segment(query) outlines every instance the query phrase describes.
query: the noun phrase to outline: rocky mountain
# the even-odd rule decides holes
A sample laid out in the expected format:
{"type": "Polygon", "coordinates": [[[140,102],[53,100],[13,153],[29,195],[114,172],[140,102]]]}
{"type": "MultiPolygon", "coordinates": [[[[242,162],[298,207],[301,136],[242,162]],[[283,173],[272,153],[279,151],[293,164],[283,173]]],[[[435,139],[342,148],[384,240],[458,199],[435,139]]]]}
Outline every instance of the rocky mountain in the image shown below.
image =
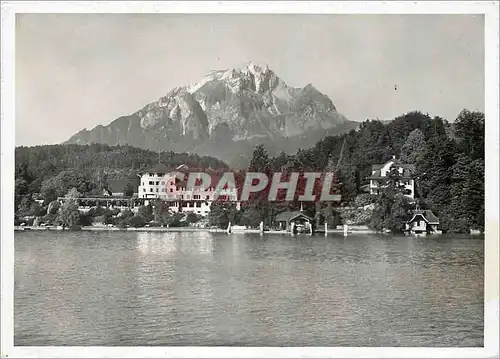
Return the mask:
{"type": "Polygon", "coordinates": [[[268,146],[271,154],[281,151],[294,152],[300,147],[312,145],[327,134],[335,134],[355,128],[359,123],[349,121],[339,113],[331,100],[311,84],[301,88],[290,87],[269,68],[251,63],[241,69],[233,69],[209,72],[200,82],[187,86],[174,88],[163,97],[128,116],[121,117],[106,126],[100,125],[91,130],[84,129],[71,137],[66,143],[79,144],[102,143],[110,145],[129,145],[152,150],[166,150],[198,153],[217,157],[236,166],[244,166],[249,153],[258,142],[268,146]]]}

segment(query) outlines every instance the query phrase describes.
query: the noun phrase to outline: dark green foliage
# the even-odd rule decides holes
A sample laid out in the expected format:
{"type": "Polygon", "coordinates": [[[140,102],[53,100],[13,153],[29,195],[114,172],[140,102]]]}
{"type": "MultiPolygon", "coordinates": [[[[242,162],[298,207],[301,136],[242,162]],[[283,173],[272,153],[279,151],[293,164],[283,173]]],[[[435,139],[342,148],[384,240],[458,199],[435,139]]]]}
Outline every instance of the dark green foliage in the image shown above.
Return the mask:
{"type": "MultiPolygon", "coordinates": [[[[21,146],[15,149],[15,161],[16,165],[15,180],[15,211],[17,212],[24,196],[31,196],[40,192],[44,200],[44,207],[59,197],[64,196],[69,189],[74,187],[83,195],[102,195],[103,188],[107,188],[108,179],[127,179],[135,176],[139,170],[149,168],[160,162],[168,166],[176,166],[183,164],[196,168],[227,168],[226,164],[221,161],[211,157],[183,153],[165,152],[158,153],[129,146],[111,146],[96,144],[82,146],[65,144],[67,145],[56,145],[25,147],[21,146]]],[[[131,196],[135,189],[128,186],[123,189],[126,196],[131,196]]]]}
{"type": "Polygon", "coordinates": [[[93,221],[93,217],[92,217],[89,215],[88,214],[80,213],[79,224],[82,226],[88,226],[92,225],[93,221]]]}
{"type": "Polygon", "coordinates": [[[257,227],[260,225],[261,221],[265,220],[265,218],[263,218],[263,214],[261,210],[255,206],[247,206],[249,207],[243,209],[241,212],[241,217],[239,223],[239,224],[244,225],[250,227],[257,227]]]}
{"type": "Polygon", "coordinates": [[[140,206],[138,209],[137,216],[138,216],[142,218],[147,222],[149,222],[153,220],[153,209],[151,205],[147,205],[149,206],[140,206]]]}
{"type": "MultiPolygon", "coordinates": [[[[391,185],[380,201],[371,219],[373,227],[388,228],[399,231],[409,209],[414,209],[417,203],[422,208],[432,209],[440,218],[443,230],[466,232],[471,228],[484,229],[484,114],[465,110],[458,115],[455,123],[451,124],[439,117],[433,117],[416,111],[407,113],[386,124],[377,120],[367,120],[359,125],[359,129],[340,136],[327,136],[310,149],[300,150],[294,155],[282,154],[268,161],[274,171],[284,168],[297,171],[308,169],[336,171],[339,178],[343,204],[352,204],[369,182],[366,178],[371,174],[371,165],[384,163],[393,156],[402,159],[404,163],[415,165],[415,204],[411,205],[397,195],[403,187],[397,185],[397,174],[392,174],[391,185]],[[341,157],[341,149],[345,140],[345,147],[341,157]]],[[[323,218],[332,219],[333,209],[323,206],[322,211],[323,218]]],[[[270,208],[259,208],[261,214],[268,213],[270,208]]],[[[257,153],[263,154],[263,150],[259,149],[257,153]]],[[[252,165],[258,162],[253,160],[252,165]]]]}
{"type": "Polygon", "coordinates": [[[32,215],[31,210],[33,202],[30,196],[26,195],[21,198],[17,213],[18,213],[19,217],[29,216],[32,215]]]}
{"type": "MultiPolygon", "coordinates": [[[[440,219],[442,230],[466,233],[470,228],[484,230],[484,114],[463,110],[454,123],[416,111],[407,113],[390,122],[368,120],[360,124],[358,129],[336,136],[328,136],[328,132],[322,133],[317,144],[308,149],[299,149],[295,155],[276,152],[271,143],[255,147],[248,169],[252,171],[271,173],[275,171],[334,171],[339,179],[343,205],[354,205],[367,186],[372,164],[381,164],[395,156],[407,163],[415,165],[416,203],[423,209],[431,209],[440,219]],[[271,159],[268,153],[279,154],[271,159]]],[[[98,194],[106,185],[108,178],[125,179],[135,175],[140,170],[158,164],[158,153],[127,146],[96,145],[70,145],[16,147],[16,162],[14,199],[17,221],[23,221],[23,217],[36,215],[46,222],[56,222],[56,218],[69,225],[88,222],[74,215],[74,206],[68,204],[59,210],[59,205],[53,200],[65,195],[73,187],[83,195],[98,194]],[[34,202],[39,192],[45,201],[42,206],[34,202]]],[[[257,226],[261,221],[270,226],[276,214],[286,209],[299,210],[300,202],[271,202],[267,201],[268,189],[252,196],[250,202],[242,204],[242,210],[238,211],[229,203],[213,203],[208,223],[224,228],[230,223],[257,226]]],[[[392,174],[388,189],[378,199],[370,221],[373,227],[400,230],[409,206],[400,195],[397,174],[392,174]]],[[[219,169],[228,168],[224,163],[214,158],[168,152],[161,152],[160,162],[172,167],[184,163],[190,167],[219,169]]],[[[191,222],[195,217],[185,218],[184,214],[171,214],[160,206],[158,210],[149,207],[140,209],[138,215],[144,222],[156,221],[165,225],[176,226],[191,222]]],[[[131,212],[114,219],[115,214],[99,207],[88,213],[89,218],[104,216],[104,222],[125,226],[134,217],[131,212]]],[[[324,204],[315,209],[321,212],[320,219],[332,224],[335,220],[333,204],[324,204]]],[[[123,189],[126,196],[131,196],[135,189],[130,184],[123,189]]],[[[219,142],[225,136],[222,127],[215,136],[219,142]]],[[[289,146],[297,148],[299,142],[287,140],[289,146]]],[[[314,205],[306,204],[304,208],[314,213],[314,205]]],[[[133,225],[141,224],[136,217],[133,225]]],[[[242,155],[234,152],[234,158],[242,155]]],[[[244,151],[253,150],[247,146],[244,151]]]]}
{"type": "Polygon", "coordinates": [[[173,215],[170,211],[169,207],[168,206],[164,201],[160,200],[156,200],[154,205],[153,214],[154,221],[160,224],[161,225],[168,225],[172,224],[173,220],[173,215]]]}
{"type": "Polygon", "coordinates": [[[210,211],[208,217],[208,222],[210,226],[215,226],[226,229],[230,221],[233,224],[235,224],[235,219],[236,209],[233,203],[225,202],[214,202],[211,204],[210,211]]]}
{"type": "Polygon", "coordinates": [[[401,152],[401,162],[408,164],[416,164],[420,162],[425,149],[425,145],[426,145],[424,136],[421,130],[417,128],[410,133],[406,141],[402,147],[401,152]]]}
{"type": "Polygon", "coordinates": [[[39,203],[35,202],[33,202],[30,210],[31,214],[37,217],[41,217],[46,215],[47,214],[47,210],[40,205],[39,203]]]}
{"type": "Polygon", "coordinates": [[[62,205],[57,217],[56,222],[64,228],[73,228],[79,224],[80,215],[77,204],[71,201],[67,201],[62,205]]]}
{"type": "Polygon", "coordinates": [[[75,170],[66,170],[61,172],[57,175],[46,180],[42,183],[40,191],[45,200],[50,202],[65,195],[69,189],[74,188],[81,194],[90,194],[94,192],[96,188],[94,184],[90,180],[86,178],[79,172],[75,170]]]}
{"type": "Polygon", "coordinates": [[[124,188],[123,191],[125,197],[132,197],[136,189],[135,190],[131,183],[127,183],[124,188]]]}
{"type": "Polygon", "coordinates": [[[197,223],[200,219],[200,217],[196,214],[192,212],[189,212],[186,214],[185,223],[189,225],[190,224],[197,223]]]}
{"type": "Polygon", "coordinates": [[[129,219],[129,224],[130,226],[138,228],[139,227],[144,227],[147,222],[144,219],[144,218],[138,215],[136,216],[134,216],[129,219]]]}
{"type": "Polygon", "coordinates": [[[227,168],[226,164],[219,160],[212,157],[184,153],[164,152],[159,153],[130,146],[111,146],[99,144],[85,145],[78,145],[67,144],[63,145],[50,145],[27,147],[17,147],[15,152],[16,172],[16,179],[21,178],[30,184],[36,177],[44,180],[56,176],[62,171],[71,169],[79,172],[86,178],[93,178],[97,187],[99,180],[103,186],[108,178],[121,178],[125,179],[135,175],[137,171],[154,166],[160,161],[168,166],[177,166],[181,164],[186,164],[190,167],[197,168],[227,168]]]}
{"type": "Polygon", "coordinates": [[[461,151],[469,156],[473,160],[484,159],[484,150],[485,118],[484,114],[479,112],[472,112],[467,110],[463,110],[456,119],[455,124],[455,135],[457,138],[461,151]]]}

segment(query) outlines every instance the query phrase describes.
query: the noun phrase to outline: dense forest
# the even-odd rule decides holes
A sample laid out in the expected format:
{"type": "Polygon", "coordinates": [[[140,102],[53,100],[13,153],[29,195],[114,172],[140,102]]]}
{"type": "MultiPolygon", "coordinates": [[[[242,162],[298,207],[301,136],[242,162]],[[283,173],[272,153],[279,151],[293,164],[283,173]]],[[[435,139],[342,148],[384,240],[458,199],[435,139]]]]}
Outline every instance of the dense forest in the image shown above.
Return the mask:
{"type": "MultiPolygon", "coordinates": [[[[393,196],[390,202],[385,204],[385,214],[380,214],[390,222],[391,212],[403,211],[405,215],[409,215],[409,210],[417,205],[422,209],[431,209],[440,217],[441,227],[444,231],[467,232],[471,229],[484,230],[484,144],[485,118],[483,113],[463,110],[453,123],[418,112],[407,113],[387,123],[376,120],[369,120],[362,123],[359,129],[340,136],[328,136],[309,149],[300,150],[293,156],[284,154],[268,160],[274,171],[281,168],[296,169],[326,169],[335,170],[341,184],[341,191],[344,204],[359,205],[380,201],[383,196],[376,199],[366,195],[363,186],[367,184],[372,164],[381,164],[395,156],[405,163],[415,165],[416,204],[405,204],[404,209],[398,208],[398,199],[393,196]],[[345,141],[344,151],[340,151],[345,141]]],[[[257,153],[252,162],[263,161],[257,153]]],[[[391,179],[395,184],[398,179],[391,179]]]]}
{"type": "MultiPolygon", "coordinates": [[[[350,211],[332,208],[332,204],[307,203],[303,209],[319,221],[337,222],[332,212],[341,212],[344,220],[366,224],[377,229],[401,230],[404,222],[414,208],[430,209],[439,216],[443,232],[467,232],[471,229],[484,230],[484,113],[463,110],[453,123],[419,112],[406,113],[389,122],[366,120],[357,129],[341,135],[325,137],[312,148],[299,150],[293,155],[283,153],[271,158],[263,146],[257,146],[247,168],[252,171],[273,172],[335,171],[342,198],[341,207],[350,207],[350,211]],[[416,203],[410,203],[397,186],[398,179],[396,174],[389,176],[387,190],[380,196],[372,196],[366,193],[367,178],[371,173],[371,165],[384,163],[393,156],[399,158],[402,162],[415,165],[416,203]],[[355,209],[371,207],[369,213],[355,209]]],[[[219,171],[227,168],[226,164],[214,158],[168,152],[157,153],[128,146],[94,145],[59,145],[16,148],[16,174],[15,205],[17,217],[47,213],[48,209],[33,202],[33,193],[41,193],[46,206],[57,197],[64,195],[74,187],[81,194],[97,194],[105,188],[107,178],[128,178],[141,170],[161,162],[173,166],[184,164],[194,168],[204,168],[219,171]]],[[[223,227],[229,222],[254,226],[263,221],[270,226],[276,214],[287,209],[298,209],[300,204],[297,200],[269,203],[262,192],[237,211],[231,203],[213,202],[209,223],[223,227]]]]}
{"type": "MultiPolygon", "coordinates": [[[[55,145],[24,147],[16,147],[15,152],[15,207],[17,213],[21,204],[23,204],[20,212],[24,214],[34,212],[29,209],[33,203],[34,195],[40,194],[47,204],[58,197],[66,195],[70,189],[76,188],[80,194],[89,195],[100,195],[110,179],[124,179],[135,177],[139,171],[152,167],[160,162],[170,166],[177,166],[181,164],[186,164],[191,167],[213,169],[228,168],[225,163],[215,158],[193,154],[166,152],[155,152],[128,146],[111,146],[98,144],[90,145],[55,145]]],[[[125,193],[135,189],[123,188],[125,193]]]]}

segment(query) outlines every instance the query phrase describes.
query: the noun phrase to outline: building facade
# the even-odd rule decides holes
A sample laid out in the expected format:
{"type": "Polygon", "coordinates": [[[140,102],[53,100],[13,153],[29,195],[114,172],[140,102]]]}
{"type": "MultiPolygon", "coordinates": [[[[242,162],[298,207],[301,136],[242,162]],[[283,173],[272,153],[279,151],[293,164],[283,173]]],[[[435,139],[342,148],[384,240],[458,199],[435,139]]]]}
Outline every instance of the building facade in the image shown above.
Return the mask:
{"type": "Polygon", "coordinates": [[[159,199],[166,202],[172,212],[192,212],[204,216],[208,215],[211,203],[217,199],[235,202],[239,208],[237,188],[226,188],[216,193],[216,187],[218,179],[211,175],[211,184],[206,190],[197,188],[186,188],[186,184],[189,173],[188,168],[183,165],[173,169],[161,164],[140,173],[139,172],[140,182],[138,189],[138,198],[145,199],[146,205],[159,199]],[[185,176],[182,181],[181,174],[185,176]]]}
{"type": "Polygon", "coordinates": [[[406,229],[409,233],[414,234],[420,234],[433,233],[437,234],[442,232],[438,229],[439,225],[439,218],[430,210],[414,210],[412,217],[406,224],[406,229]]]}
{"type": "Polygon", "coordinates": [[[392,168],[396,168],[400,176],[400,185],[404,186],[407,192],[405,195],[414,200],[415,190],[415,182],[413,176],[414,176],[415,166],[410,164],[405,164],[398,160],[393,155],[392,159],[383,164],[376,164],[372,165],[372,172],[368,179],[370,180],[369,189],[370,194],[378,195],[385,186],[384,184],[392,168]]]}

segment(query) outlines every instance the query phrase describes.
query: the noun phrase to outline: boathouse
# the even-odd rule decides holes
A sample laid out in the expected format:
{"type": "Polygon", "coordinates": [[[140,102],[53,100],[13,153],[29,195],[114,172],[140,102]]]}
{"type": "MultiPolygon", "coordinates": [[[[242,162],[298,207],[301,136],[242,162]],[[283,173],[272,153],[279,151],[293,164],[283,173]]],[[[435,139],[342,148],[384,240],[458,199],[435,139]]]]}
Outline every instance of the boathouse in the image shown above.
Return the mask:
{"type": "Polygon", "coordinates": [[[292,227],[292,224],[294,224],[294,227],[297,228],[309,226],[309,227],[313,225],[313,218],[306,215],[300,211],[288,211],[278,214],[275,219],[275,222],[278,223],[281,230],[286,230],[290,231],[292,227]]]}
{"type": "Polygon", "coordinates": [[[430,210],[414,210],[411,218],[406,224],[406,228],[409,233],[414,234],[437,233],[441,232],[438,230],[439,222],[439,218],[430,210]]]}

